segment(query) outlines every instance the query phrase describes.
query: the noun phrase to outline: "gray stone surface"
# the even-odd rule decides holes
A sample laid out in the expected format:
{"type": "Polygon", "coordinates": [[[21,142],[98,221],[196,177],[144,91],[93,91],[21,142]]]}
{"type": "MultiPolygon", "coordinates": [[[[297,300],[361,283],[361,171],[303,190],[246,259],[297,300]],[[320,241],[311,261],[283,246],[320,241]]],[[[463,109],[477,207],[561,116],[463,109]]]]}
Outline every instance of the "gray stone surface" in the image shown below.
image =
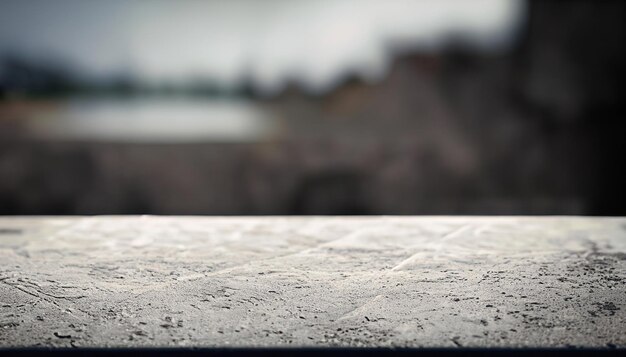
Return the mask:
{"type": "Polygon", "coordinates": [[[130,217],[117,217],[51,218],[0,218],[0,346],[380,346],[541,346],[578,346],[599,347],[626,346],[626,218],[542,217],[348,217],[272,218],[130,217]]]}

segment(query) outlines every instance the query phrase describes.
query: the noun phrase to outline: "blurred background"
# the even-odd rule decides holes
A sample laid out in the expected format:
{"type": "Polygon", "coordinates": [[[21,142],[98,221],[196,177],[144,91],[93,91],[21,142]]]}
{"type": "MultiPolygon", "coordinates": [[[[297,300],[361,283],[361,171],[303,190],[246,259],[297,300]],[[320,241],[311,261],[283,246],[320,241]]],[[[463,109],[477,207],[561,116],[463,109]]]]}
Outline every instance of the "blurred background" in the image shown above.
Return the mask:
{"type": "Polygon", "coordinates": [[[155,0],[0,0],[0,214],[217,214],[221,215],[362,214],[551,214],[626,215],[624,164],[624,3],[619,1],[557,1],[489,0],[461,1],[285,0],[177,1],[155,0]]]}

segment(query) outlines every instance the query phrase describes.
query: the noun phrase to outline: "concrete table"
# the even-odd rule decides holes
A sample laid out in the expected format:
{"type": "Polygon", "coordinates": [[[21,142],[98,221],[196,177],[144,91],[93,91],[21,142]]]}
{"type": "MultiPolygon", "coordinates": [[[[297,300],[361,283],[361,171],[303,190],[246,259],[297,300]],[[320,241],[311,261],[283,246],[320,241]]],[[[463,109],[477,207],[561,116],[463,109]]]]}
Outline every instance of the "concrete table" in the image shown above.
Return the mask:
{"type": "Polygon", "coordinates": [[[0,218],[0,347],[51,346],[60,347],[269,346],[548,347],[573,346],[602,347],[626,347],[626,218],[538,217],[311,217],[307,218],[257,217],[113,217],[0,218]]]}

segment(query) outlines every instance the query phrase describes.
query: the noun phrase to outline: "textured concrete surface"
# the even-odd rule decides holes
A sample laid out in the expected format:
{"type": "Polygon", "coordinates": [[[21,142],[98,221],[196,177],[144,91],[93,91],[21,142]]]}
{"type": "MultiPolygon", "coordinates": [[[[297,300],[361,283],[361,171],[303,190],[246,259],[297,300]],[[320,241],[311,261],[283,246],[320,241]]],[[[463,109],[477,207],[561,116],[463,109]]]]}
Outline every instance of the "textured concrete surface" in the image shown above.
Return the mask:
{"type": "Polygon", "coordinates": [[[267,218],[123,217],[0,218],[0,347],[31,346],[345,346],[514,347],[521,346],[550,347],[563,346],[626,347],[626,218],[541,217],[476,217],[267,218]]]}

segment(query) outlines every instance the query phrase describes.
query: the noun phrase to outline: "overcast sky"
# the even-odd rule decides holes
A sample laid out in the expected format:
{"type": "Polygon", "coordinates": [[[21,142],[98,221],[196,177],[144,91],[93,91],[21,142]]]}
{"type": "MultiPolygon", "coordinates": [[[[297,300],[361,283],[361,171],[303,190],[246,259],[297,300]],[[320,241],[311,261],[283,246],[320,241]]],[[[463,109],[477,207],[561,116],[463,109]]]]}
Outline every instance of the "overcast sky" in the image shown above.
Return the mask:
{"type": "Polygon", "coordinates": [[[524,4],[519,0],[385,0],[239,0],[217,1],[181,0],[0,0],[0,53],[17,52],[39,57],[65,60],[90,73],[103,76],[122,71],[128,72],[145,81],[184,80],[195,77],[212,78],[226,84],[235,84],[244,74],[249,74],[261,88],[270,90],[280,87],[287,78],[297,78],[313,89],[322,89],[330,85],[341,74],[350,69],[370,79],[384,74],[389,59],[388,43],[397,42],[435,49],[446,36],[462,34],[474,40],[477,45],[492,49],[502,43],[519,25],[524,13],[524,4]]]}

